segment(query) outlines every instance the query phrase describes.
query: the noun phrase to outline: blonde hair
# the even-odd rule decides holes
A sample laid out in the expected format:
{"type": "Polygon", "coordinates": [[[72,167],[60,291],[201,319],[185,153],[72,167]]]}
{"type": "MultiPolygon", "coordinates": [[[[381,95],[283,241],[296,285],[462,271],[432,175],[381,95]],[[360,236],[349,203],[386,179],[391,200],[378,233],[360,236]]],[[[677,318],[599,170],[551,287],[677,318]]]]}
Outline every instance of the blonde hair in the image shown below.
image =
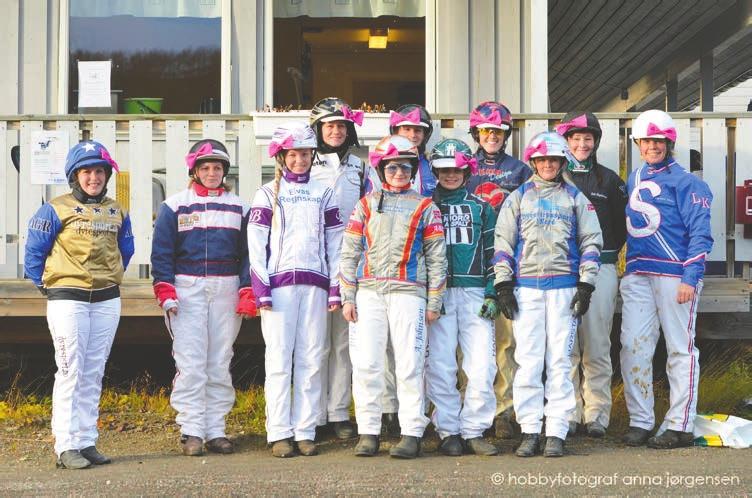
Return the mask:
{"type": "Polygon", "coordinates": [[[283,168],[284,160],[282,151],[276,155],[276,159],[273,194],[272,205],[271,223],[270,224],[272,230],[274,228],[274,224],[276,220],[274,215],[276,211],[277,203],[281,180],[283,168]]]}

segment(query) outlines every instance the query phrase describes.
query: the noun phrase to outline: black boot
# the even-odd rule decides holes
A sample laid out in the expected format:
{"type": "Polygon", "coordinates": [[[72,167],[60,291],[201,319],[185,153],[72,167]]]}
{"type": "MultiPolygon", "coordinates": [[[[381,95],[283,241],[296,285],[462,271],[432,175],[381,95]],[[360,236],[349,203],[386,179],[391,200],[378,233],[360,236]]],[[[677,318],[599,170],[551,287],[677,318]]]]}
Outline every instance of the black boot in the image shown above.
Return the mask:
{"type": "Polygon", "coordinates": [[[400,437],[401,433],[401,429],[397,413],[382,413],[382,430],[387,437],[400,437]]]}
{"type": "Polygon", "coordinates": [[[476,455],[489,456],[493,456],[498,454],[499,452],[498,448],[494,445],[486,441],[480,437],[475,438],[471,438],[464,441],[469,452],[476,455]]]}
{"type": "Polygon", "coordinates": [[[627,432],[623,438],[623,442],[630,446],[640,446],[644,445],[647,441],[650,435],[650,431],[645,429],[630,426],[627,432]]]}
{"type": "Polygon", "coordinates": [[[80,451],[81,455],[95,465],[109,464],[112,460],[108,457],[102,454],[97,450],[95,446],[90,446],[81,450],[80,451]]]}
{"type": "Polygon", "coordinates": [[[412,459],[419,456],[421,448],[421,438],[412,436],[402,436],[400,442],[390,450],[390,456],[395,458],[408,459],[412,459]]]}
{"type": "Polygon", "coordinates": [[[360,435],[359,440],[355,448],[355,456],[361,456],[368,457],[376,455],[378,452],[380,443],[379,442],[379,437],[375,435],[360,435]]]}
{"type": "Polygon", "coordinates": [[[656,449],[671,449],[692,446],[694,439],[693,432],[684,432],[668,429],[658,436],[654,436],[647,440],[647,446],[656,449]]]}
{"type": "Polygon", "coordinates": [[[352,423],[348,420],[344,421],[332,422],[332,428],[337,438],[343,440],[350,439],[356,436],[355,428],[352,423]]]}
{"type": "Polygon", "coordinates": [[[442,440],[438,448],[440,453],[447,456],[461,456],[463,453],[463,446],[461,437],[458,435],[450,435],[442,440]]]}
{"type": "Polygon", "coordinates": [[[560,457],[564,455],[564,440],[560,438],[551,436],[553,437],[547,437],[544,452],[544,457],[560,457]]]}
{"type": "Polygon", "coordinates": [[[91,466],[91,462],[87,459],[77,450],[67,450],[60,454],[56,463],[56,468],[73,469],[84,469],[91,466]]]}
{"type": "Polygon", "coordinates": [[[535,456],[539,448],[540,438],[540,434],[533,434],[523,433],[521,442],[515,453],[519,457],[530,457],[535,456]]]}

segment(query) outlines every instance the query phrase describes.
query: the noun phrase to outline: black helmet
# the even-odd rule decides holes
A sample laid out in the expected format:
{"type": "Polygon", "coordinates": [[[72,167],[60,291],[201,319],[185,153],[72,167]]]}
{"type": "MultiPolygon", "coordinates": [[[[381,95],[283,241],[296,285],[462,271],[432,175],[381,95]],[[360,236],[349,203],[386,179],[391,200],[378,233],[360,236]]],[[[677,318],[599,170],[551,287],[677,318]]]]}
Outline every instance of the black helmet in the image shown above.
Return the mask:
{"type": "Polygon", "coordinates": [[[214,139],[204,139],[195,143],[190,149],[188,154],[185,159],[189,170],[189,174],[192,175],[196,166],[205,161],[218,161],[223,164],[224,176],[228,176],[230,165],[230,157],[224,144],[214,139]]]}
{"type": "Polygon", "coordinates": [[[341,149],[345,150],[352,146],[359,146],[359,143],[353,120],[349,117],[345,117],[345,112],[351,112],[350,106],[342,99],[335,97],[327,97],[319,101],[312,107],[310,115],[310,126],[315,130],[319,147],[319,151],[326,153],[337,152],[341,149]],[[324,142],[321,130],[322,122],[341,120],[346,122],[347,130],[347,137],[344,143],[336,150],[330,147],[324,142]]]}
{"type": "Polygon", "coordinates": [[[425,135],[422,143],[418,146],[421,151],[423,151],[432,134],[433,130],[432,119],[430,115],[423,106],[416,104],[406,104],[398,107],[394,114],[390,113],[390,133],[393,135],[397,134],[398,127],[404,125],[421,126],[426,128],[425,135]],[[397,121],[391,118],[395,114],[399,114],[405,119],[401,121],[397,121]],[[419,120],[415,120],[409,113],[413,112],[418,111],[419,120]]]}
{"type": "Polygon", "coordinates": [[[556,126],[556,132],[566,138],[569,134],[577,132],[589,132],[593,134],[596,144],[596,149],[602,135],[602,131],[598,119],[594,114],[590,112],[573,111],[567,113],[563,118],[561,124],[556,126]]]}

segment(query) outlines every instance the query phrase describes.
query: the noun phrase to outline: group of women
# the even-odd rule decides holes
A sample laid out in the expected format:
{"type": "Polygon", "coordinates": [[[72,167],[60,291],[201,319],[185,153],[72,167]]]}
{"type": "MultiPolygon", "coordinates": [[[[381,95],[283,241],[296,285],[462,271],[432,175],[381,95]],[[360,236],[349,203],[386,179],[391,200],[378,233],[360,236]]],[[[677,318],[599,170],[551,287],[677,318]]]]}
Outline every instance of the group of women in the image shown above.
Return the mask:
{"type": "MultiPolygon", "coordinates": [[[[628,264],[620,285],[623,306],[621,363],[630,422],[625,443],[670,449],[691,444],[699,372],[693,326],[706,255],[712,245],[709,225],[712,196],[706,184],[674,162],[676,129],[666,112],[649,110],[632,121],[632,134],[645,164],[631,173],[627,184],[596,159],[602,128],[590,112],[568,113],[554,132],[541,132],[524,148],[524,163],[505,153],[512,126],[511,112],[500,102],[483,102],[470,113],[470,132],[478,147],[474,153],[464,141],[445,138],[426,150],[434,125],[423,106],[409,104],[390,113],[390,133],[373,148],[366,164],[354,152],[364,115],[336,97],[315,104],[308,123],[291,121],[276,128],[267,152],[275,161],[275,179],[259,188],[249,203],[230,192],[226,182],[231,159],[223,143],[213,140],[197,141],[186,156],[190,186],[162,203],[155,223],[151,264],[155,293],[172,338],[176,372],[171,396],[184,455],[234,452],[224,424],[235,398],[229,366],[242,317],[260,316],[265,346],[266,433],[274,456],[316,455],[316,431],[328,425],[340,439],[358,437],[356,456],[377,455],[382,432],[402,437],[388,452],[395,458],[417,458],[426,426],[432,421],[444,455],[496,455],[499,449],[483,436],[492,427],[498,437],[511,438],[521,432],[517,456],[563,456],[565,438],[581,429],[594,438],[606,434],[611,406],[610,335],[618,284],[616,261],[626,240],[628,264]],[[660,327],[666,339],[672,404],[660,429],[653,435],[652,359],[660,327]],[[357,428],[350,422],[349,409],[353,398],[357,428]]],[[[134,248],[128,215],[106,193],[106,182],[118,166],[101,143],[85,140],[69,150],[65,169],[72,192],[44,204],[29,223],[25,272],[48,298],[48,320],[57,359],[52,426],[59,467],[80,468],[111,462],[95,448],[101,379],[120,315],[119,284],[134,248]]]]}

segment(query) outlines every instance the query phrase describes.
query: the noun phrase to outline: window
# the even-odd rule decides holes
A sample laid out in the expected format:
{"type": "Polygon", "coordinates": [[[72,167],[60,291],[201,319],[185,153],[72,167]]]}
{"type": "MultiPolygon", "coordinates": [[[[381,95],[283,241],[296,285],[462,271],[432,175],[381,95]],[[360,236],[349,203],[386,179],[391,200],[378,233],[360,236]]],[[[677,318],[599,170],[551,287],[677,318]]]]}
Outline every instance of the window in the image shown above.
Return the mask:
{"type": "Polygon", "coordinates": [[[77,61],[112,60],[111,87],[115,96],[112,101],[119,101],[111,112],[124,112],[123,100],[129,98],[162,99],[160,113],[175,113],[220,112],[221,46],[221,0],[70,0],[68,111],[77,112],[78,75],[77,61]]]}
{"type": "Polygon", "coordinates": [[[420,0],[333,0],[317,2],[302,2],[298,0],[274,0],[274,105],[278,108],[310,108],[316,101],[329,96],[340,96],[356,108],[364,104],[392,109],[407,103],[425,104],[425,23],[424,2],[420,0]],[[369,48],[369,38],[380,35],[386,43],[386,48],[369,48]]]}

